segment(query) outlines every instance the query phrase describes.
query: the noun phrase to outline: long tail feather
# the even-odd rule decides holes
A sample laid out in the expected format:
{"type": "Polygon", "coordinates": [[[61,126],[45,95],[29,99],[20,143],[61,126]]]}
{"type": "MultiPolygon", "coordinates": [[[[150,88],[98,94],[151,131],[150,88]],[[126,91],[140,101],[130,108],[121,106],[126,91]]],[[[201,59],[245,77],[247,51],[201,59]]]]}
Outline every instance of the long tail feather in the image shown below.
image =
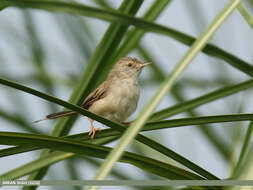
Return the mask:
{"type": "Polygon", "coordinates": [[[47,115],[46,118],[49,119],[55,119],[60,117],[69,116],[77,114],[77,112],[73,111],[61,111],[63,112],[59,112],[47,115]]]}
{"type": "Polygon", "coordinates": [[[77,112],[71,111],[61,111],[63,112],[59,112],[47,115],[44,119],[41,119],[33,122],[33,123],[37,123],[41,121],[50,119],[54,119],[62,117],[69,116],[77,114],[77,112]]]}
{"type": "Polygon", "coordinates": [[[44,119],[37,120],[32,122],[32,123],[36,123],[40,122],[44,120],[49,120],[46,118],[42,118],[44,119]]]}

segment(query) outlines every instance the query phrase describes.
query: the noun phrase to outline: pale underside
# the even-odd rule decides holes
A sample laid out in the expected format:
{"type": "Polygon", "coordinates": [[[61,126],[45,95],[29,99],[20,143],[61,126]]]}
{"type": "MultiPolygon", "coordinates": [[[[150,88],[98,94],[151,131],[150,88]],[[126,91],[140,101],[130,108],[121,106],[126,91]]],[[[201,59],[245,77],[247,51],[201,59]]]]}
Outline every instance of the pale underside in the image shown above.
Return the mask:
{"type": "Polygon", "coordinates": [[[114,79],[104,81],[103,83],[88,96],[84,102],[83,107],[96,114],[106,118],[113,121],[120,122],[124,121],[136,110],[139,97],[139,89],[137,80],[130,78],[127,78],[119,80],[112,80],[114,79]]]}

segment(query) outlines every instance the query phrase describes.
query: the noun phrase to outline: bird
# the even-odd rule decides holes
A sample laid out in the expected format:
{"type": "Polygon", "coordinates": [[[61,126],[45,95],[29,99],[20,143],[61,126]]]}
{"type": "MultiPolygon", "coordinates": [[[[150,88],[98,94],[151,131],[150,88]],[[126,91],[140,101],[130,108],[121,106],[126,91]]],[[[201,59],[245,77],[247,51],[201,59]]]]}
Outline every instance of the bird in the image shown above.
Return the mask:
{"type": "MultiPolygon", "coordinates": [[[[139,76],[143,68],[151,64],[150,62],[145,62],[145,63],[134,57],[123,57],[116,62],[110,71],[106,79],[93,91],[87,96],[82,104],[82,107],[93,113],[112,121],[117,122],[124,124],[126,119],[136,110],[139,99],[140,93],[139,83],[138,82],[139,76]]],[[[74,111],[60,111],[62,112],[53,113],[48,115],[43,119],[34,122],[39,122],[43,120],[52,119],[69,116],[79,114],[74,111]]],[[[92,141],[95,135],[96,131],[100,130],[99,128],[95,128],[93,119],[88,118],[91,124],[90,130],[88,135],[92,141]]]]}

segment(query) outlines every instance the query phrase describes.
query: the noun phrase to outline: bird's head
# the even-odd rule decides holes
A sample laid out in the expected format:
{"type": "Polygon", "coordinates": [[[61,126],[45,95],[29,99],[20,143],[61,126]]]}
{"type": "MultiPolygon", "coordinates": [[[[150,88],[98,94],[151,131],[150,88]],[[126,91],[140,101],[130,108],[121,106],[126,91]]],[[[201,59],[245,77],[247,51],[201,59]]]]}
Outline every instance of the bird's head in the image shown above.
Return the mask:
{"type": "Polygon", "coordinates": [[[138,58],[129,57],[125,57],[123,58],[122,58],[115,64],[110,73],[110,75],[114,75],[120,77],[138,77],[140,73],[143,68],[152,63],[144,63],[137,59],[138,58]]]}

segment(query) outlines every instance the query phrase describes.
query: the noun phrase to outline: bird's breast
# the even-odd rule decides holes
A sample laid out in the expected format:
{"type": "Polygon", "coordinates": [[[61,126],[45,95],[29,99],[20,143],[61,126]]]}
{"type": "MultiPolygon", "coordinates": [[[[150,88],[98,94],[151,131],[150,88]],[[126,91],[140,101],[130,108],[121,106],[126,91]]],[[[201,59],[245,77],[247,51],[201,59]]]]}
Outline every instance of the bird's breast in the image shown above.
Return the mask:
{"type": "Polygon", "coordinates": [[[94,103],[89,110],[108,119],[119,122],[123,121],[128,117],[136,110],[138,101],[139,99],[139,89],[137,81],[136,81],[129,79],[130,80],[124,79],[126,80],[122,80],[116,81],[112,84],[108,90],[108,93],[106,97],[94,103]]]}
{"type": "Polygon", "coordinates": [[[128,117],[136,110],[139,98],[139,93],[140,93],[139,89],[138,84],[137,82],[130,79],[129,80],[125,80],[118,82],[115,86],[111,87],[113,88],[112,92],[113,90],[112,96],[113,96],[112,100],[115,106],[115,110],[116,108],[118,112],[118,117],[120,121],[123,121],[128,117]]]}

